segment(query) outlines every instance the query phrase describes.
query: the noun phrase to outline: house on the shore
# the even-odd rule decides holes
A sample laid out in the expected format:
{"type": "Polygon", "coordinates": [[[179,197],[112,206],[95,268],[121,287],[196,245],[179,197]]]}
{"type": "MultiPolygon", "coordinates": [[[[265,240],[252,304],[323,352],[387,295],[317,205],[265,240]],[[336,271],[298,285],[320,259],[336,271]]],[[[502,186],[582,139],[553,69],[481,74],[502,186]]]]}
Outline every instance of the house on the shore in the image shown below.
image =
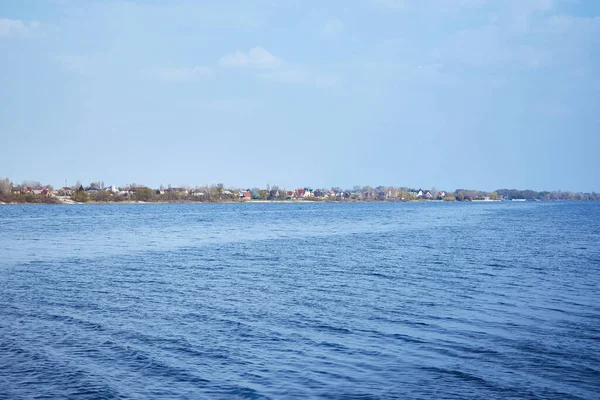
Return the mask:
{"type": "Polygon", "coordinates": [[[33,188],[28,186],[27,187],[21,186],[12,187],[11,192],[14,194],[24,194],[22,195],[31,194],[41,196],[51,197],[56,195],[55,191],[49,188],[41,187],[37,187],[33,188]]]}
{"type": "Polygon", "coordinates": [[[70,196],[74,194],[74,190],[72,188],[68,187],[63,187],[59,189],[58,190],[57,192],[59,196],[70,196]]]}
{"type": "Polygon", "coordinates": [[[431,199],[435,196],[430,192],[432,191],[419,189],[418,191],[414,192],[412,192],[413,196],[417,198],[430,199],[431,199]]]}
{"type": "Polygon", "coordinates": [[[183,188],[169,188],[165,190],[165,193],[178,193],[184,195],[190,194],[189,193],[189,191],[187,189],[183,188]]]}
{"type": "Polygon", "coordinates": [[[314,197],[314,193],[312,189],[308,188],[305,188],[301,189],[296,189],[294,193],[295,197],[298,198],[305,198],[314,197]]]}
{"type": "Polygon", "coordinates": [[[130,188],[124,188],[122,189],[117,193],[123,196],[129,196],[133,194],[135,194],[136,188],[128,187],[130,188]]]}
{"type": "Polygon", "coordinates": [[[240,200],[244,200],[244,201],[253,199],[252,198],[252,193],[249,191],[240,191],[239,196],[240,200]]]}

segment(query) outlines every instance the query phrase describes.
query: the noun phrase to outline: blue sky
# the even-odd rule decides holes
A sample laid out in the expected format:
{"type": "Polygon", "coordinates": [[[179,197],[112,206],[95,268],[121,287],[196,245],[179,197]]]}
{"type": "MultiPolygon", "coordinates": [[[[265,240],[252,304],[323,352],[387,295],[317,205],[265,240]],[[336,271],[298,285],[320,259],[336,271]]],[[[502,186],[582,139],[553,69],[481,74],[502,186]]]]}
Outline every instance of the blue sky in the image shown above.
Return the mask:
{"type": "Polygon", "coordinates": [[[600,191],[600,2],[580,0],[417,0],[296,1],[272,0],[234,1],[140,0],[132,1],[3,0],[0,4],[0,172],[17,182],[30,178],[59,186],[65,182],[104,180],[105,184],[198,185],[223,182],[227,185],[248,187],[278,184],[287,188],[368,185],[479,189],[518,188],[600,191]]]}

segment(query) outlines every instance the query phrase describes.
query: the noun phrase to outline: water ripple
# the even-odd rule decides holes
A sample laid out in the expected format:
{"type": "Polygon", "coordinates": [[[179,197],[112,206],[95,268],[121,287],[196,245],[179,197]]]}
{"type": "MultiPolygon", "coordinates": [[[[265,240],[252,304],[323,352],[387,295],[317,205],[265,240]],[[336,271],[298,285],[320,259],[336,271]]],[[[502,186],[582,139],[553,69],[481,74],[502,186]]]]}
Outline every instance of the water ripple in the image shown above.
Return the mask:
{"type": "Polygon", "coordinates": [[[600,205],[592,203],[482,204],[379,204],[149,205],[85,206],[78,207],[10,206],[0,210],[0,399],[74,399],[183,398],[255,399],[274,398],[385,399],[407,398],[466,399],[522,398],[593,399],[600,393],[600,229],[600,205]]]}

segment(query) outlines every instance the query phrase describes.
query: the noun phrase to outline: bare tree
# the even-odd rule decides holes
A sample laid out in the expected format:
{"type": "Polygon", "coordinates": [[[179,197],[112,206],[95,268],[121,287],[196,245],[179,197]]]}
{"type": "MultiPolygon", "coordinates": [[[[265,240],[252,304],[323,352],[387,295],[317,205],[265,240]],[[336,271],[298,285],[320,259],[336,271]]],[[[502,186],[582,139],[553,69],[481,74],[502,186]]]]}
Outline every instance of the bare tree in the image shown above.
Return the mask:
{"type": "Polygon", "coordinates": [[[7,178],[0,180],[0,194],[5,195],[5,194],[9,194],[11,191],[11,187],[10,180],[7,178]]]}
{"type": "Polygon", "coordinates": [[[27,187],[37,188],[42,186],[40,182],[38,181],[29,180],[25,180],[22,182],[22,186],[27,187]]]}

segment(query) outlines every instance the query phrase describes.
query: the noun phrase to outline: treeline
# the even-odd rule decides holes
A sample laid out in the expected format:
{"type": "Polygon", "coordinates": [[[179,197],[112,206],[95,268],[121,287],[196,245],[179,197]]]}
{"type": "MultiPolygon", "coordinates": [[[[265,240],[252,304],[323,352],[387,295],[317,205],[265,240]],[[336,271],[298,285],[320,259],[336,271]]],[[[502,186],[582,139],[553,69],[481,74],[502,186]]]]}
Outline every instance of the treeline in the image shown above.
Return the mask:
{"type": "Polygon", "coordinates": [[[76,202],[129,202],[133,201],[150,202],[200,202],[213,203],[239,201],[239,198],[236,192],[227,191],[227,193],[223,190],[206,190],[202,192],[192,192],[188,191],[176,192],[178,191],[167,192],[141,187],[130,193],[124,194],[112,193],[105,190],[87,192],[83,190],[76,191],[69,197],[76,202]]]}
{"type": "Polygon", "coordinates": [[[134,183],[121,187],[105,186],[103,181],[92,182],[85,187],[79,182],[74,186],[55,189],[50,185],[43,186],[39,181],[24,181],[19,185],[15,185],[7,178],[0,180],[0,202],[9,203],[57,203],[69,198],[76,202],[119,202],[130,201],[153,202],[204,202],[211,203],[253,200],[265,200],[282,201],[296,199],[308,201],[429,201],[437,200],[452,201],[502,200],[555,201],[568,200],[577,201],[600,200],[600,193],[589,193],[561,191],[543,191],[508,189],[501,189],[491,192],[466,189],[458,189],[452,192],[439,190],[434,187],[430,189],[384,186],[355,186],[349,190],[338,187],[332,187],[328,189],[317,189],[307,188],[288,190],[275,185],[264,188],[244,188],[226,187],[222,184],[191,187],[187,185],[177,188],[160,186],[157,190],[140,184],[134,183]]]}
{"type": "Polygon", "coordinates": [[[575,201],[600,200],[600,193],[592,192],[593,193],[573,192],[568,192],[560,190],[550,191],[544,191],[538,192],[534,190],[503,189],[499,189],[493,192],[486,192],[477,190],[461,189],[454,190],[454,196],[457,201],[467,201],[478,200],[488,198],[492,200],[523,200],[534,201],[538,200],[545,201],[549,201],[570,200],[575,201]]]}
{"type": "Polygon", "coordinates": [[[593,193],[572,192],[556,190],[558,191],[541,191],[539,192],[531,190],[501,189],[496,191],[498,195],[510,200],[515,199],[533,200],[550,201],[568,200],[577,201],[600,200],[600,193],[591,192],[593,193]]]}
{"type": "MultiPolygon", "coordinates": [[[[8,178],[0,179],[0,203],[17,203],[21,204],[25,203],[42,204],[56,204],[61,202],[54,197],[37,195],[33,193],[28,193],[24,194],[20,193],[13,193],[12,189],[13,185],[8,178]]],[[[24,181],[25,184],[37,187],[42,187],[41,183],[34,181],[24,181]]],[[[51,185],[43,186],[45,188],[52,189],[51,185]]]]}
{"type": "Polygon", "coordinates": [[[499,189],[493,192],[489,192],[464,189],[458,189],[453,193],[457,201],[469,201],[488,198],[492,200],[516,200],[539,201],[564,201],[566,200],[577,201],[600,200],[600,193],[591,193],[560,191],[542,191],[509,189],[499,189]]]}
{"type": "Polygon", "coordinates": [[[55,197],[51,197],[43,196],[32,194],[22,194],[4,193],[0,193],[0,203],[12,203],[23,204],[27,203],[36,204],[57,204],[62,203],[55,197]]]}

